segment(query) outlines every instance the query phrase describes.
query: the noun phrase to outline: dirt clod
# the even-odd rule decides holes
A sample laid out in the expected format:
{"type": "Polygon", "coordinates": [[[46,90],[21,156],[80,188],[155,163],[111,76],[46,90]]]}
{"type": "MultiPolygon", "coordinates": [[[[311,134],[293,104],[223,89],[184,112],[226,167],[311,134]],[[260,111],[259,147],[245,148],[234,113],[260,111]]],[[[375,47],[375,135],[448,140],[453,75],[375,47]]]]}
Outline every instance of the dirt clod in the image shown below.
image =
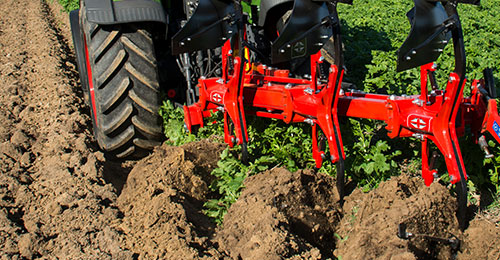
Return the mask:
{"type": "Polygon", "coordinates": [[[248,178],[245,182],[245,189],[237,202],[232,205],[224,220],[223,227],[218,233],[218,242],[222,249],[234,259],[280,259],[284,258],[303,259],[322,259],[322,257],[331,257],[335,246],[334,238],[334,231],[341,214],[341,210],[337,203],[339,199],[332,178],[327,176],[317,175],[309,171],[302,171],[291,173],[284,169],[277,169],[248,178]]]}

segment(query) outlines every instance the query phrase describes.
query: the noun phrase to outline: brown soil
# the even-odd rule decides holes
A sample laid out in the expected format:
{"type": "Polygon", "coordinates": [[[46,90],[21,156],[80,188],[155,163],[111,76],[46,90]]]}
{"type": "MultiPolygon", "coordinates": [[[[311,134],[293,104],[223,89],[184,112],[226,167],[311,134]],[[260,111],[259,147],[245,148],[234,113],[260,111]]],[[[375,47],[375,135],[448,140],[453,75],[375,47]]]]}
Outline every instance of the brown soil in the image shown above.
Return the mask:
{"type": "Polygon", "coordinates": [[[79,87],[73,52],[71,48],[67,17],[58,6],[49,1],[7,0],[0,2],[0,154],[0,259],[304,259],[326,259],[340,256],[344,259],[453,259],[500,259],[500,228],[484,218],[475,218],[465,232],[458,231],[455,215],[455,200],[446,188],[438,184],[426,188],[420,179],[402,175],[383,183],[374,191],[366,193],[356,190],[346,198],[346,203],[340,207],[333,178],[308,171],[289,172],[283,169],[276,169],[247,178],[241,198],[230,208],[222,227],[217,227],[203,213],[203,203],[214,196],[208,188],[213,179],[209,173],[216,165],[219,153],[226,146],[205,141],[180,147],[160,146],[148,157],[138,162],[115,163],[106,160],[98,150],[91,134],[89,116],[79,87]],[[462,243],[460,251],[455,252],[449,246],[419,237],[404,241],[396,236],[399,223],[407,224],[409,232],[447,238],[454,234],[462,243]]]}

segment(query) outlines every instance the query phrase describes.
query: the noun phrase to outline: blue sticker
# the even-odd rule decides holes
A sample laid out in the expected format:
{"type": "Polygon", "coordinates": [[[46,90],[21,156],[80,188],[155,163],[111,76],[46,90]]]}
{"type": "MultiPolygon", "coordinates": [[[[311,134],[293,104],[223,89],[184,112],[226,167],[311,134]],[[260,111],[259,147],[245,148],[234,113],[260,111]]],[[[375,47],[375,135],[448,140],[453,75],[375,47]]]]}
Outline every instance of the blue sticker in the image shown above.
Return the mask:
{"type": "Polygon", "coordinates": [[[495,120],[493,124],[493,129],[495,133],[496,133],[499,138],[500,138],[500,127],[499,125],[495,120]]]}

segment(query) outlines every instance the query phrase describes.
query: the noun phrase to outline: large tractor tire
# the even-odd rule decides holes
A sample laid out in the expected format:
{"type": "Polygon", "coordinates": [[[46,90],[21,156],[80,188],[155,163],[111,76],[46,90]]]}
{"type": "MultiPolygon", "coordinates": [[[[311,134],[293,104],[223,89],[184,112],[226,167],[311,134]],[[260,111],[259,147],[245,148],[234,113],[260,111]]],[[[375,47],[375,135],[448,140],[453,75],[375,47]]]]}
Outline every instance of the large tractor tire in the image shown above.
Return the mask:
{"type": "Polygon", "coordinates": [[[161,121],[159,116],[160,96],[160,88],[156,56],[155,56],[151,25],[144,23],[134,23],[114,25],[100,25],[87,21],[84,5],[80,12],[80,23],[83,39],[83,50],[86,64],[85,71],[87,78],[84,88],[88,88],[88,92],[95,137],[99,145],[109,159],[134,159],[143,157],[163,140],[161,121]]]}

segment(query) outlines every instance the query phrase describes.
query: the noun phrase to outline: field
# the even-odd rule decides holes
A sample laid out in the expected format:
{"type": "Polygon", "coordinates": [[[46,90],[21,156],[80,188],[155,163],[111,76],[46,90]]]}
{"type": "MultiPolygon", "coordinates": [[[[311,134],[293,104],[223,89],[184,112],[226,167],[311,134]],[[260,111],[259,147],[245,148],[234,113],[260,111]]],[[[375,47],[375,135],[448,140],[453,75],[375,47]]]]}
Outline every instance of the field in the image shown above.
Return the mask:
{"type": "MultiPolygon", "coordinates": [[[[377,132],[378,124],[368,124],[372,131],[352,121],[350,127],[370,138],[371,151],[385,155],[391,170],[375,174],[374,180],[361,183],[363,176],[370,176],[363,170],[352,169],[350,192],[343,207],[339,205],[331,169],[325,168],[317,173],[309,168],[309,152],[295,151],[296,156],[289,156],[295,146],[285,146],[283,154],[272,151],[274,158],[254,156],[253,164],[244,170],[234,159],[236,153],[228,150],[215,136],[177,146],[167,142],[143,160],[118,163],[106,160],[93,139],[89,112],[84,103],[76,68],[67,16],[58,4],[44,0],[5,0],[0,3],[0,226],[0,259],[345,259],[500,259],[500,215],[497,194],[487,199],[485,188],[499,185],[488,171],[495,162],[478,162],[476,180],[471,181],[472,194],[469,210],[471,222],[465,231],[459,231],[455,215],[456,199],[448,187],[437,182],[429,187],[425,186],[413,164],[417,157],[406,145],[383,139],[377,132]],[[407,224],[409,232],[447,238],[454,236],[461,241],[460,250],[454,250],[448,245],[421,238],[402,240],[396,236],[399,223],[407,224]],[[214,182],[218,177],[228,175],[224,169],[233,169],[235,178],[214,182]],[[379,145],[385,142],[392,149],[385,149],[379,145]],[[207,214],[218,218],[219,225],[207,214]],[[400,149],[401,155],[390,155],[400,149]]],[[[374,21],[363,24],[354,8],[387,10],[402,15],[412,3],[392,8],[387,0],[376,6],[355,1],[355,6],[344,6],[341,10],[345,30],[346,47],[347,67],[360,68],[356,64],[368,64],[360,69],[352,69],[349,76],[356,84],[373,90],[383,86],[393,86],[387,91],[398,91],[400,82],[412,85],[411,74],[395,76],[390,70],[394,62],[391,58],[408,29],[408,24],[396,21],[389,31],[397,28],[400,38],[391,38],[374,21]],[[358,46],[354,45],[365,34],[373,35],[375,39],[358,46]],[[366,51],[378,41],[382,47],[366,51]],[[382,71],[388,71],[388,76],[380,76],[382,71]]],[[[484,66],[496,66],[495,78],[500,79],[499,7],[492,1],[485,1],[485,9],[464,8],[464,24],[485,33],[477,36],[470,28],[465,30],[472,77],[477,77],[484,66]],[[480,23],[478,16],[488,21],[480,23]]],[[[255,124],[255,134],[262,130],[262,135],[301,136],[301,127],[289,128],[274,124],[273,133],[255,124]]],[[[351,151],[362,161],[363,151],[350,147],[351,151]]],[[[295,138],[286,142],[306,143],[302,139],[295,138]]]]}

